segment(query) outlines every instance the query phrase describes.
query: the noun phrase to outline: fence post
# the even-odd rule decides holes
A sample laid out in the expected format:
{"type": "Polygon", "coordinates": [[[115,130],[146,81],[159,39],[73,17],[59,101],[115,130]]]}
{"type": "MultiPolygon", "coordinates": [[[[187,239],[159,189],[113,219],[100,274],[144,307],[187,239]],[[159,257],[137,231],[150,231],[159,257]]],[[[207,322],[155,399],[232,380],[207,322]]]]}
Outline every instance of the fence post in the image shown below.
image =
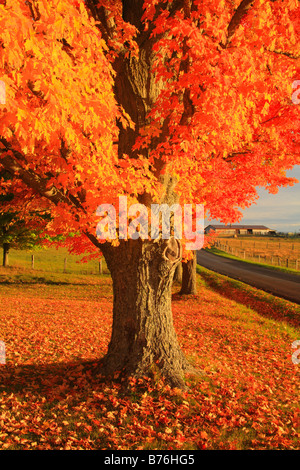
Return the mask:
{"type": "Polygon", "coordinates": [[[64,273],[66,273],[67,263],[67,258],[64,258],[64,273]]]}
{"type": "Polygon", "coordinates": [[[31,259],[31,266],[33,270],[34,268],[34,254],[32,254],[31,259]]]}
{"type": "Polygon", "coordinates": [[[102,263],[102,258],[99,262],[99,274],[102,275],[103,274],[102,263]]]}

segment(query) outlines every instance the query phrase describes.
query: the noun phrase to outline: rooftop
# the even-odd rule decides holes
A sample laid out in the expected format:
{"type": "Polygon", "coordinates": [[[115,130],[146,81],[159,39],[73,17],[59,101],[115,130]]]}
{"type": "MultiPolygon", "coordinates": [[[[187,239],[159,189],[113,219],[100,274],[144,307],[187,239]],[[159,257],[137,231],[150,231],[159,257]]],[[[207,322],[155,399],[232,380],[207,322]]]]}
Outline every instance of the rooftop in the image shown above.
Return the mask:
{"type": "Polygon", "coordinates": [[[266,230],[270,230],[269,228],[263,225],[245,225],[231,224],[227,225],[223,224],[211,224],[206,227],[206,228],[211,227],[218,229],[255,229],[266,230]]]}

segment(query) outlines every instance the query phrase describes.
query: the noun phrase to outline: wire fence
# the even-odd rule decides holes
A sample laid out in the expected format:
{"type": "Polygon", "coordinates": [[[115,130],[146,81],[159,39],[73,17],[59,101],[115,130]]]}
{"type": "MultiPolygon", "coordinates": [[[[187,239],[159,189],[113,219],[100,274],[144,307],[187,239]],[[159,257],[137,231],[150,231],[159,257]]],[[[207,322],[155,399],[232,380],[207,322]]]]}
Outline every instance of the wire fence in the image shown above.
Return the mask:
{"type": "Polygon", "coordinates": [[[86,262],[80,262],[81,256],[72,255],[54,250],[49,251],[43,250],[32,253],[15,250],[11,250],[8,257],[8,266],[12,267],[42,271],[70,274],[84,274],[88,275],[107,274],[109,273],[104,259],[94,260],[90,260],[86,262]]]}
{"type": "Polygon", "coordinates": [[[215,247],[224,252],[242,259],[269,265],[291,269],[299,271],[300,269],[300,260],[299,243],[291,244],[292,243],[287,244],[283,242],[277,242],[279,243],[272,242],[263,244],[259,242],[242,241],[219,239],[215,241],[215,247]]]}

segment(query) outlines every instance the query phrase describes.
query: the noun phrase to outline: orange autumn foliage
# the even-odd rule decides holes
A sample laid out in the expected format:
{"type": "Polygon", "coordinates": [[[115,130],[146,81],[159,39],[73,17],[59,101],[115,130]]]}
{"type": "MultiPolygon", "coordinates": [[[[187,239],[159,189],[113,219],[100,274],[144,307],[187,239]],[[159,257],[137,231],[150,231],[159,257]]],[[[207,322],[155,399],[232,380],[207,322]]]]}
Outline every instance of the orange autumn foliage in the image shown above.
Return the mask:
{"type": "Polygon", "coordinates": [[[91,239],[84,238],[86,233],[94,234],[97,221],[95,213],[99,203],[116,203],[118,195],[128,195],[133,202],[146,191],[154,200],[160,197],[159,175],[154,170],[155,162],[160,161],[165,169],[178,177],[177,190],[181,203],[205,204],[206,214],[226,222],[237,220],[240,216],[239,209],[251,204],[257,197],[256,186],[265,186],[273,193],[282,185],[293,184],[294,180],[286,177],[285,171],[300,163],[299,144],[299,107],[292,102],[293,84],[300,74],[299,3],[295,0],[280,2],[267,1],[147,0],[143,3],[143,17],[130,22],[122,18],[122,7],[128,2],[102,0],[98,3],[80,0],[31,0],[4,0],[0,5],[0,78],[6,85],[6,105],[0,105],[0,164],[16,176],[5,189],[19,195],[20,204],[28,203],[28,207],[50,208],[54,219],[48,230],[51,234],[75,232],[80,235],[67,240],[76,252],[92,250],[91,239]],[[142,35],[153,47],[155,61],[151,72],[161,84],[161,90],[145,122],[139,125],[139,134],[133,150],[134,155],[118,155],[118,135],[120,126],[133,128],[138,124],[124,109],[114,90],[118,59],[122,57],[129,61],[139,57],[142,35]],[[143,154],[144,147],[150,149],[147,158],[143,154]]]}

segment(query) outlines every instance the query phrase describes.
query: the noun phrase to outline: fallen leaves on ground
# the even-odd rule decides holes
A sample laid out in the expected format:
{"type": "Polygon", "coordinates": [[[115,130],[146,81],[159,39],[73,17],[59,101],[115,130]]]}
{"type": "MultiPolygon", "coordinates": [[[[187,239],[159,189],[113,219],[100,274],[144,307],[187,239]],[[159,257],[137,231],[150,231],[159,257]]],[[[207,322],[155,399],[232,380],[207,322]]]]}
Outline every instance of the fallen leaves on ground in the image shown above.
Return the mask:
{"type": "Polygon", "coordinates": [[[112,298],[110,278],[102,278],[96,282],[76,285],[58,285],[36,284],[32,285],[2,284],[0,288],[0,340],[6,343],[7,364],[0,367],[0,449],[123,449],[299,449],[300,426],[299,391],[299,365],[291,363],[291,343],[300,337],[300,329],[295,320],[299,314],[299,305],[281,301],[281,317],[277,306],[276,319],[270,317],[271,300],[255,300],[256,290],[251,288],[242,292],[223,280],[222,293],[211,290],[203,281],[199,281],[198,295],[193,297],[173,297],[174,322],[182,348],[193,364],[202,370],[203,375],[199,377],[187,377],[188,391],[184,392],[171,388],[157,375],[156,379],[130,379],[129,387],[124,388],[122,379],[109,380],[100,375],[97,361],[105,354],[110,336],[112,319],[112,298]]]}

